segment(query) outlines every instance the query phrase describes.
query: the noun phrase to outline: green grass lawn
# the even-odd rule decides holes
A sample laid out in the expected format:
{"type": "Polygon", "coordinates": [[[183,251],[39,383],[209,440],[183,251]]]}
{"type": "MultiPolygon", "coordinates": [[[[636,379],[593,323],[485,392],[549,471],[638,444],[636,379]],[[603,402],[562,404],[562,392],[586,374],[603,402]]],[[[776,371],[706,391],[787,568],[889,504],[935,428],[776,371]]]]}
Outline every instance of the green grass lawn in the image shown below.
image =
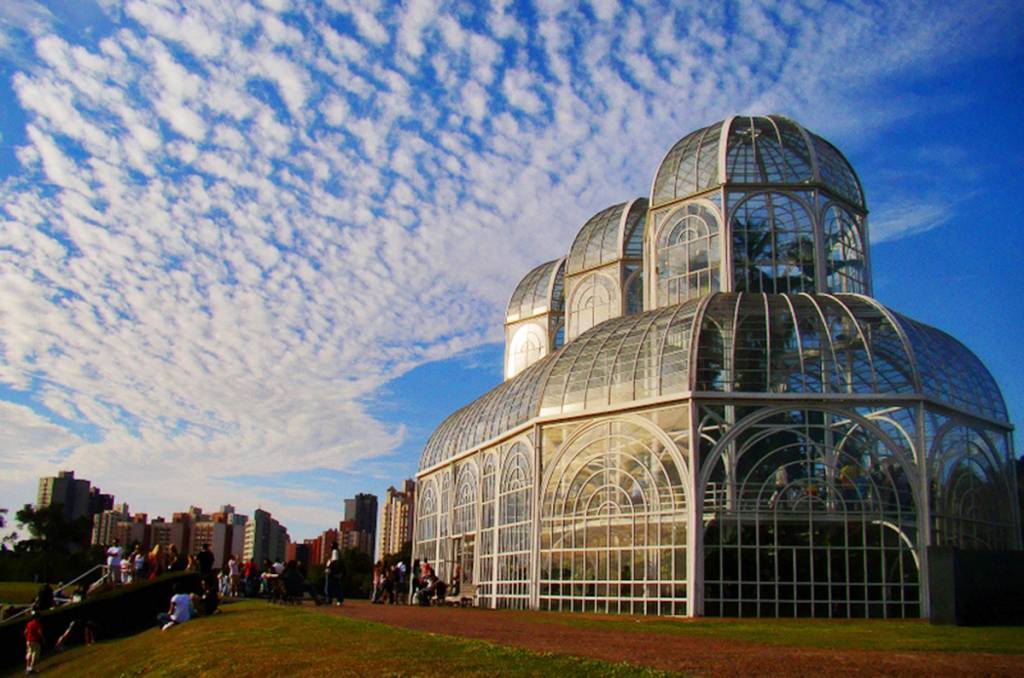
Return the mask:
{"type": "Polygon", "coordinates": [[[271,675],[303,676],[316,675],[487,675],[520,676],[550,675],[571,676],[661,676],[666,674],[629,665],[532,652],[481,641],[434,635],[331,615],[314,614],[307,610],[269,605],[260,601],[243,601],[224,606],[222,612],[210,618],[201,618],[162,633],[158,628],[128,638],[75,647],[63,653],[46,657],[36,668],[50,676],[124,676],[271,675]]]}
{"type": "Polygon", "coordinates": [[[724,638],[760,643],[802,647],[836,649],[868,649],[890,651],[932,651],[977,652],[1005,654],[1024,654],[1024,627],[965,627],[932,625],[923,620],[829,620],[789,619],[679,619],[652,617],[644,618],[624,618],[612,616],[605,618],[584,617],[570,614],[525,613],[535,615],[538,622],[637,632],[648,632],[724,638]]]}
{"type": "Polygon", "coordinates": [[[30,582],[14,582],[2,581],[0,584],[0,603],[5,604],[14,603],[19,604],[30,603],[35,597],[41,584],[30,582]]]}

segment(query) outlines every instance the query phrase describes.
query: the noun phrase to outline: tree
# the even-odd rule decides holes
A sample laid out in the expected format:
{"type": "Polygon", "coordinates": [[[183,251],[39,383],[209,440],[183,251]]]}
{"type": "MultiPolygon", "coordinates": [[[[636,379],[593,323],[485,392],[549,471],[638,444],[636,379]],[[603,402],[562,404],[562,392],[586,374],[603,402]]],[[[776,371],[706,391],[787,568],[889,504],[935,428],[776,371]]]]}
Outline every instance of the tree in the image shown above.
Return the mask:
{"type": "Polygon", "coordinates": [[[40,508],[27,505],[16,513],[16,522],[28,531],[32,538],[18,542],[18,550],[56,552],[64,554],[81,551],[84,545],[88,544],[91,531],[91,523],[89,518],[85,517],[69,520],[64,516],[62,504],[51,504],[40,508]]]}

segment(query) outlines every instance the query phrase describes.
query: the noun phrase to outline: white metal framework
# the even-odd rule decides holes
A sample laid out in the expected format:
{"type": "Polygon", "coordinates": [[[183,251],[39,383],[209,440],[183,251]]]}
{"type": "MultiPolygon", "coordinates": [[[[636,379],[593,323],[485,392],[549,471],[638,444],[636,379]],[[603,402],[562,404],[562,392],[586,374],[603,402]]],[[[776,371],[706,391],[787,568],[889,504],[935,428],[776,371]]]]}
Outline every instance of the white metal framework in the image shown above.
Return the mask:
{"type": "Polygon", "coordinates": [[[432,435],[421,458],[415,551],[447,577],[456,563],[481,606],[656,614],[848,617],[914,617],[928,614],[927,545],[1001,549],[1021,547],[1010,423],[998,386],[978,358],[953,337],[881,306],[871,295],[866,209],[858,178],[837,149],[789,119],[769,117],[735,117],[692,133],[673,146],[656,174],[651,196],[602,210],[585,224],[566,258],[539,266],[521,282],[508,306],[506,381],[446,419],[432,435]],[[553,338],[558,327],[567,328],[565,345],[553,338]]]}

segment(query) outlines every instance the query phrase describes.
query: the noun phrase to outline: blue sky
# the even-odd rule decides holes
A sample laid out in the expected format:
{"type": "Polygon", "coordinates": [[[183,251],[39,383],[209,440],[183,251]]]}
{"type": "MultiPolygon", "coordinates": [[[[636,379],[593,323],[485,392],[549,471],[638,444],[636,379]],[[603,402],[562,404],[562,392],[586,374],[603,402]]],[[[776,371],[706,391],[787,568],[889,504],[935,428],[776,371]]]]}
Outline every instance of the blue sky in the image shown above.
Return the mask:
{"type": "Polygon", "coordinates": [[[0,5],[0,506],[15,507],[34,498],[36,478],[69,467],[149,514],[231,502],[247,513],[260,504],[282,519],[296,537],[308,537],[338,521],[342,499],[358,491],[382,492],[414,473],[422,446],[439,420],[501,380],[501,313],[515,282],[534,265],[563,254],[590,214],[647,192],[662,155],[685,133],[734,113],[783,113],[839,145],[862,177],[869,206],[876,297],[894,309],[951,333],[977,352],[1001,385],[1014,421],[1024,420],[1021,336],[1024,168],[1024,6],[1019,3],[829,3],[405,2],[199,2],[84,0],[68,3],[7,0],[0,5]]]}

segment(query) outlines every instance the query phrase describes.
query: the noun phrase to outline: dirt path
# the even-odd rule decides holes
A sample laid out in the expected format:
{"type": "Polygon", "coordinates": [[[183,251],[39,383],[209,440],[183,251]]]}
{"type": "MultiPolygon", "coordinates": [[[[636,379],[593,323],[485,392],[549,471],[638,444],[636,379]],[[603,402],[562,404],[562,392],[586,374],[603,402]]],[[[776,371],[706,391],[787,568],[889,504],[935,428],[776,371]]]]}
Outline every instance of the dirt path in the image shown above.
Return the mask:
{"type": "MultiPolygon", "coordinates": [[[[623,661],[664,670],[707,676],[885,676],[1024,676],[1024,656],[987,654],[856,650],[834,650],[789,647],[699,636],[688,636],[656,632],[629,632],[596,628],[583,628],[538,620],[539,614],[492,610],[371,605],[363,601],[347,601],[344,607],[318,608],[321,612],[441,634],[485,640],[535,651],[581,656],[616,662],[623,661]]],[[[581,614],[580,618],[609,619],[581,614]]],[[[616,617],[620,620],[637,619],[630,617],[616,617]]]]}

